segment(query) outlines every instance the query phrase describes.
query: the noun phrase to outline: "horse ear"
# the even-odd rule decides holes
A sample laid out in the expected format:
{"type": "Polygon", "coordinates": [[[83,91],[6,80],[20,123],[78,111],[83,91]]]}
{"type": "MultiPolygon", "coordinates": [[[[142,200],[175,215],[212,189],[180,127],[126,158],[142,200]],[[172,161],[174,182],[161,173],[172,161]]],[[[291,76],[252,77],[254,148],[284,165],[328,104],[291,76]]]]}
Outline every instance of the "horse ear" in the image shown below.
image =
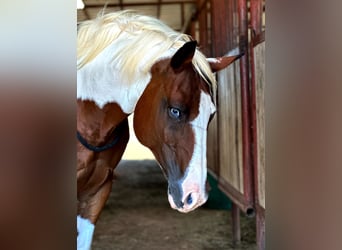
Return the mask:
{"type": "Polygon", "coordinates": [[[239,54],[239,55],[230,56],[226,56],[214,58],[207,58],[207,60],[212,70],[212,72],[216,72],[225,68],[235,61],[236,60],[240,58],[243,54],[239,54]]]}
{"type": "Polygon", "coordinates": [[[197,43],[196,41],[192,41],[185,43],[173,56],[170,63],[171,67],[175,70],[180,70],[184,64],[190,63],[191,62],[194,55],[196,49],[197,43]]]}

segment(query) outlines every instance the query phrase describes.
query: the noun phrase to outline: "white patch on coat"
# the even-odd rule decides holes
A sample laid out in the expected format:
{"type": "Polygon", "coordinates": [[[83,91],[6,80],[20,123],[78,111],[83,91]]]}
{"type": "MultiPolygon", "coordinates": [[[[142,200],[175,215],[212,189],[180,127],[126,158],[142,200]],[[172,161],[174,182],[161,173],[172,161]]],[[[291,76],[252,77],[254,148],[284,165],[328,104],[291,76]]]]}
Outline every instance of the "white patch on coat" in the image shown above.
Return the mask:
{"type": "MultiPolygon", "coordinates": [[[[93,101],[101,108],[109,103],[117,103],[126,114],[129,114],[133,112],[138,101],[151,79],[151,72],[144,72],[138,68],[135,75],[130,77],[130,81],[126,76],[122,75],[119,64],[112,63],[112,57],[113,51],[121,44],[117,41],[116,43],[109,46],[105,49],[93,60],[77,71],[77,98],[83,100],[89,100],[93,101]]],[[[171,49],[160,56],[158,60],[159,60],[171,57],[177,50],[171,49]]],[[[149,59],[148,56],[139,64],[142,68],[149,59]]]]}
{"type": "MultiPolygon", "coordinates": [[[[195,141],[194,150],[193,154],[186,172],[185,178],[182,183],[183,197],[184,207],[179,209],[174,206],[178,211],[186,213],[193,210],[199,206],[206,202],[207,198],[206,188],[207,166],[207,159],[206,155],[207,151],[207,128],[210,116],[212,114],[216,111],[215,105],[213,104],[210,96],[202,91],[200,99],[199,112],[198,116],[190,123],[193,129],[195,137],[195,141]],[[193,202],[189,204],[186,203],[186,199],[191,192],[193,202]]],[[[170,201],[171,205],[174,205],[173,202],[170,201]]],[[[171,198],[169,196],[169,201],[171,198]]]]}
{"type": "Polygon", "coordinates": [[[92,239],[94,231],[95,226],[87,219],[85,219],[79,216],[77,216],[77,229],[78,233],[77,240],[77,250],[90,250],[91,248],[92,239]]]}
{"type": "Polygon", "coordinates": [[[118,65],[113,65],[111,56],[113,48],[113,46],[108,46],[105,50],[100,53],[96,58],[77,71],[77,98],[83,100],[89,100],[93,101],[101,108],[108,103],[114,102],[119,104],[123,111],[128,114],[132,113],[139,98],[150,80],[151,76],[150,74],[137,76],[134,85],[127,82],[126,77],[121,75],[120,69],[118,65]]]}
{"type": "MultiPolygon", "coordinates": [[[[191,40],[188,35],[179,33],[174,31],[159,20],[151,17],[138,15],[129,11],[122,11],[98,16],[96,19],[82,23],[79,28],[78,32],[77,83],[77,98],[81,100],[92,100],[101,108],[108,103],[118,103],[124,112],[128,114],[132,113],[139,98],[149,82],[151,78],[150,70],[154,63],[163,58],[169,58],[187,42],[191,40]]],[[[216,85],[216,80],[207,61],[205,56],[197,49],[192,60],[194,68],[208,85],[215,91],[216,85]]]]}

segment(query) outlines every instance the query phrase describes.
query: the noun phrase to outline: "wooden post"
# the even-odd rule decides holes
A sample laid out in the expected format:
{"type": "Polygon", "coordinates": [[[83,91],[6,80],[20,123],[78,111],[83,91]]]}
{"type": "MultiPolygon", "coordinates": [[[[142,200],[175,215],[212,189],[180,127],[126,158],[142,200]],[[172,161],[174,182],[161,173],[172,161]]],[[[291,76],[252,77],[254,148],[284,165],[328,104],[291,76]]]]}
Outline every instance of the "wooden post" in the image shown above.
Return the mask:
{"type": "Polygon", "coordinates": [[[264,209],[262,208],[258,209],[257,208],[256,219],[256,237],[258,250],[265,250],[265,218],[264,209]]]}

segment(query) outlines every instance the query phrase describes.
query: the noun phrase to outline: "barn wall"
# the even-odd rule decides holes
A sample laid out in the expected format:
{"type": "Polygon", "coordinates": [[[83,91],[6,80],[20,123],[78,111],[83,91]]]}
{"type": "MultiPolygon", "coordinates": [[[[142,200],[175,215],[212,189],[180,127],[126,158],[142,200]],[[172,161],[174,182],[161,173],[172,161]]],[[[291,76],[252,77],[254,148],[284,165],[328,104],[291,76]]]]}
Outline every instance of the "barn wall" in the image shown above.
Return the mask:
{"type": "MultiPolygon", "coordinates": [[[[206,20],[199,23],[200,33],[206,33],[200,36],[200,44],[207,56],[214,57],[222,56],[232,49],[236,47],[238,42],[236,34],[237,32],[237,5],[236,0],[212,0],[207,2],[207,6],[199,13],[199,17],[206,20]],[[236,14],[227,16],[228,11],[236,14]],[[202,16],[206,14],[206,18],[202,16]],[[203,40],[207,38],[207,41],[203,40]]],[[[219,140],[219,134],[220,136],[218,118],[220,114],[218,110],[217,114],[209,126],[208,137],[208,166],[212,173],[218,178],[222,164],[220,162],[220,155],[219,151],[221,142],[219,140]]],[[[227,90],[222,86],[218,86],[218,97],[223,89],[227,90]]],[[[218,73],[217,76],[223,75],[222,76],[229,74],[228,71],[222,71],[222,73],[218,73]]],[[[219,106],[219,100],[217,100],[217,105],[219,106]]],[[[217,80],[219,85],[221,80],[217,80]]],[[[202,5],[204,1],[200,1],[202,5]]],[[[223,165],[229,165],[228,163],[223,165]]],[[[235,182],[239,184],[239,181],[235,182]]]]}
{"type": "Polygon", "coordinates": [[[219,187],[234,203],[233,224],[234,240],[239,241],[240,236],[238,218],[239,214],[238,209],[240,209],[248,215],[256,214],[257,238],[258,249],[265,249],[265,132],[264,109],[265,61],[265,42],[264,38],[265,16],[264,12],[265,4],[263,0],[211,0],[210,14],[211,32],[208,36],[210,43],[203,42],[206,36],[202,36],[202,44],[211,44],[211,57],[221,57],[237,47],[245,53],[236,63],[217,73],[218,84],[217,101],[217,118],[209,128],[208,139],[208,167],[214,171],[219,183],[219,187]]]}
{"type": "Polygon", "coordinates": [[[258,205],[264,208],[265,204],[264,121],[263,107],[264,47],[256,47],[255,51],[249,47],[253,43],[251,34],[260,34],[264,29],[264,2],[260,0],[249,1],[241,0],[197,0],[197,10],[187,28],[197,41],[202,52],[211,57],[219,57],[227,54],[234,49],[238,48],[245,53],[239,60],[229,67],[217,73],[218,87],[217,95],[215,99],[217,103],[217,114],[209,126],[207,144],[207,158],[209,170],[219,182],[219,186],[239,208],[245,212],[249,211],[253,214],[254,205],[258,205]],[[255,71],[256,84],[251,78],[255,71]],[[254,92],[250,89],[254,87],[258,89],[254,92]],[[255,100],[261,101],[255,106],[255,100]],[[255,57],[256,62],[252,63],[255,57]]]}
{"type": "Polygon", "coordinates": [[[219,136],[218,141],[220,150],[219,152],[220,176],[225,182],[229,183],[237,190],[242,193],[244,192],[243,183],[243,173],[242,150],[242,135],[241,112],[241,93],[240,78],[239,63],[237,62],[218,73],[218,132],[219,136]]]}
{"type": "Polygon", "coordinates": [[[211,49],[213,57],[218,57],[226,55],[233,50],[237,48],[245,51],[245,55],[231,66],[217,73],[218,86],[217,101],[217,124],[215,128],[210,131],[209,136],[216,137],[215,139],[208,139],[209,143],[213,148],[217,149],[216,153],[210,153],[209,159],[211,164],[218,164],[218,166],[213,167],[209,164],[209,167],[214,169],[218,179],[220,189],[226,193],[232,201],[240,207],[244,211],[250,210],[253,205],[253,190],[252,170],[250,150],[250,132],[248,88],[248,70],[247,39],[246,16],[241,16],[238,11],[241,6],[241,1],[237,0],[210,0],[211,6],[210,10],[211,18],[211,49]],[[213,134],[216,128],[216,135],[213,134]]]}

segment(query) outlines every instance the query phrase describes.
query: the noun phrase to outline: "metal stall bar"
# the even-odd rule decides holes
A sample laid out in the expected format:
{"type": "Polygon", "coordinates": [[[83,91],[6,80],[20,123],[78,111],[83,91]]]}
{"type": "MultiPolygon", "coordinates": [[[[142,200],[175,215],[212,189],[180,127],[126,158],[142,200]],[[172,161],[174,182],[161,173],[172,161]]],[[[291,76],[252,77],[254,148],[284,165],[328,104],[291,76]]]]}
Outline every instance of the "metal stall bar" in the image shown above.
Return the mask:
{"type": "Polygon", "coordinates": [[[254,47],[261,42],[265,40],[264,33],[262,33],[262,23],[263,5],[262,0],[251,0],[250,5],[250,22],[251,32],[250,55],[251,77],[251,91],[252,113],[252,127],[253,155],[253,160],[255,187],[254,185],[255,190],[256,224],[256,237],[257,245],[259,250],[265,250],[265,210],[259,203],[259,189],[260,189],[258,180],[260,172],[258,156],[258,148],[260,145],[260,141],[258,137],[257,118],[258,120],[257,104],[258,102],[257,97],[257,93],[255,65],[255,54],[254,47]]]}
{"type": "Polygon", "coordinates": [[[249,67],[248,36],[248,29],[247,0],[238,0],[239,26],[240,28],[239,33],[239,38],[240,50],[246,53],[241,57],[240,62],[241,95],[242,123],[242,129],[243,151],[242,151],[244,179],[244,195],[246,203],[252,205],[247,209],[246,213],[251,216],[254,215],[254,211],[253,206],[254,202],[253,183],[253,167],[251,146],[252,142],[251,131],[252,133],[251,126],[250,88],[249,67]]]}

